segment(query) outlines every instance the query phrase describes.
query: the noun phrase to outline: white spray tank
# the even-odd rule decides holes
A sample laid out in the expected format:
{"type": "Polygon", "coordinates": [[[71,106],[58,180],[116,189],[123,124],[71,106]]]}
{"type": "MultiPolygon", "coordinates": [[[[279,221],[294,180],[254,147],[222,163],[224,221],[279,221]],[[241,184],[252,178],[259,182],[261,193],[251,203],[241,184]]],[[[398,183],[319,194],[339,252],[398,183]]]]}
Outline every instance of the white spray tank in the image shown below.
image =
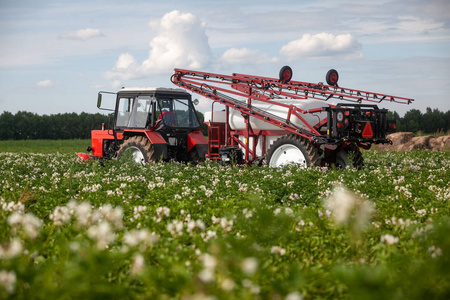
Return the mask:
{"type": "MultiPolygon", "coordinates": [[[[285,105],[284,106],[257,101],[252,101],[252,107],[264,110],[271,114],[279,117],[283,119],[287,119],[289,108],[289,106],[293,105],[300,109],[307,111],[311,109],[321,108],[327,106],[328,104],[321,100],[307,99],[308,100],[288,99],[274,99],[277,103],[285,105]]],[[[306,122],[311,126],[317,125],[327,117],[327,113],[321,111],[319,112],[310,114],[310,113],[301,114],[301,116],[305,122],[302,121],[292,113],[290,120],[291,124],[309,131],[309,129],[305,123],[306,122]]],[[[231,130],[245,130],[246,128],[245,120],[240,111],[236,110],[230,109],[229,114],[229,124],[231,130]]],[[[270,123],[250,116],[249,119],[250,124],[253,130],[281,130],[281,128],[270,123]]],[[[225,123],[226,119],[226,111],[209,111],[204,114],[206,122],[225,123]]],[[[266,142],[264,146],[266,150],[274,141],[280,137],[280,135],[271,135],[266,137],[266,142]]],[[[258,156],[262,155],[262,141],[260,140],[257,145],[256,152],[258,156]]],[[[254,145],[252,139],[248,141],[251,147],[254,145]]],[[[240,136],[240,139],[244,142],[244,136],[240,136]]]]}

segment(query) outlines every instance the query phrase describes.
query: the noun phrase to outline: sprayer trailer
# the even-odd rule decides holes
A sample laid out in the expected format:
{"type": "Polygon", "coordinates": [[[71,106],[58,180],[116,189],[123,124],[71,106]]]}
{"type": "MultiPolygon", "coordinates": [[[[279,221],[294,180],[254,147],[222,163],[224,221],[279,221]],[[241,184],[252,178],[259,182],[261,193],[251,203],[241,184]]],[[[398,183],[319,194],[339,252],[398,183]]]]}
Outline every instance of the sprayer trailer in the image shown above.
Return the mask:
{"type": "Polygon", "coordinates": [[[240,74],[227,75],[180,69],[176,69],[170,81],[178,86],[209,99],[213,100],[211,111],[205,113],[205,119],[208,123],[208,159],[223,162],[233,160],[237,162],[265,164],[276,167],[291,163],[295,163],[305,166],[333,166],[343,168],[352,165],[357,168],[363,167],[363,159],[360,149],[369,149],[372,144],[391,143],[385,136],[396,129],[395,121],[389,121],[386,117],[388,110],[378,108],[377,104],[386,101],[408,104],[414,99],[406,98],[339,87],[337,83],[339,76],[337,71],[333,69],[326,74],[327,84],[292,81],[292,69],[286,65],[280,70],[279,78],[273,78],[240,74]],[[221,110],[213,110],[216,103],[222,104],[221,110]]]}
{"type": "Polygon", "coordinates": [[[104,92],[98,92],[98,98],[97,107],[103,110],[102,99],[105,94],[115,96],[115,109],[105,109],[113,111],[111,129],[94,130],[91,133],[92,145],[87,148],[87,152],[92,152],[92,156],[82,153],[77,154],[85,160],[92,159],[121,159],[129,158],[138,163],[146,163],[160,161],[197,162],[204,160],[208,149],[208,144],[202,133],[198,117],[190,94],[183,89],[163,88],[123,88],[118,93],[104,92]]]}

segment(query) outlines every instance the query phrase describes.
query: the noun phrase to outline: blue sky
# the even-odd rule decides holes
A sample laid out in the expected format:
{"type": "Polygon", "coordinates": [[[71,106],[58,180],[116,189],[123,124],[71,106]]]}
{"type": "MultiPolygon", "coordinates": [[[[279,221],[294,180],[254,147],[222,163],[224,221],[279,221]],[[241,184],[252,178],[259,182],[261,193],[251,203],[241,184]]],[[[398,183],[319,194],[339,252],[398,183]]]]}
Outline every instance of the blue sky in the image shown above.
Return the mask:
{"type": "MultiPolygon", "coordinates": [[[[153,86],[174,87],[169,80],[175,67],[229,74],[234,72],[276,77],[281,66],[290,65],[294,71],[294,80],[316,82],[324,81],[326,72],[333,67],[340,73],[340,86],[416,99],[411,105],[385,104],[381,106],[403,113],[414,108],[424,111],[428,107],[449,111],[450,79],[450,0],[374,1],[347,0],[299,1],[220,1],[216,0],[166,1],[38,1],[0,0],[0,112],[30,111],[41,115],[71,112],[99,112],[96,107],[96,95],[99,90],[117,91],[124,86],[153,86]]],[[[211,106],[209,101],[202,99],[198,109],[205,111],[211,106]]]]}

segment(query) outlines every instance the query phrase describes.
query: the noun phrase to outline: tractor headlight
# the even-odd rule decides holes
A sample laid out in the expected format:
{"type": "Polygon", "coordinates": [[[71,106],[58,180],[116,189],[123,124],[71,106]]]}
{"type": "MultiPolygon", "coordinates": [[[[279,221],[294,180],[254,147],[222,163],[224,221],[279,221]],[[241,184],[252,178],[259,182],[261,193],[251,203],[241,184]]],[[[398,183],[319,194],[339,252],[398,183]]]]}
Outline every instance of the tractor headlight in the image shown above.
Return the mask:
{"type": "Polygon", "coordinates": [[[336,118],[337,116],[337,120],[338,122],[342,122],[344,120],[344,116],[343,112],[338,112],[336,118]]]}

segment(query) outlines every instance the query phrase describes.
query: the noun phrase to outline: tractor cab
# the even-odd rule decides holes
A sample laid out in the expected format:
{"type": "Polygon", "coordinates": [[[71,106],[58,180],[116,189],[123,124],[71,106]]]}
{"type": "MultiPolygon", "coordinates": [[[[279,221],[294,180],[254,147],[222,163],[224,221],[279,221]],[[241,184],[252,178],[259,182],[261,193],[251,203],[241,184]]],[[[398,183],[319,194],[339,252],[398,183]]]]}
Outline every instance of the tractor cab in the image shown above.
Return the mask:
{"type": "Polygon", "coordinates": [[[168,130],[182,130],[187,131],[199,128],[200,124],[191,99],[191,95],[179,89],[145,88],[125,88],[117,93],[117,98],[115,111],[114,128],[119,131],[130,129],[147,129],[155,131],[168,130]]]}

